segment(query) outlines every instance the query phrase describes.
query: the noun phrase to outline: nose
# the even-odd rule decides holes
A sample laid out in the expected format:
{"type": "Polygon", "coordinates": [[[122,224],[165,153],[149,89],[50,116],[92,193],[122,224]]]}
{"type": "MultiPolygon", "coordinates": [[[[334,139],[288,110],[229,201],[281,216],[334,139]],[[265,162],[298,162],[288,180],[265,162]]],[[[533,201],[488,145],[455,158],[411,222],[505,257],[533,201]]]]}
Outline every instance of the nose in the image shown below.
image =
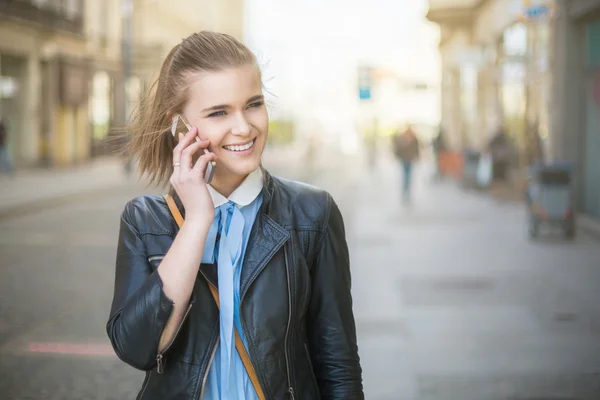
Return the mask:
{"type": "Polygon", "coordinates": [[[243,113],[238,113],[235,119],[234,124],[231,130],[231,134],[238,136],[246,136],[250,134],[250,132],[251,128],[243,113]]]}

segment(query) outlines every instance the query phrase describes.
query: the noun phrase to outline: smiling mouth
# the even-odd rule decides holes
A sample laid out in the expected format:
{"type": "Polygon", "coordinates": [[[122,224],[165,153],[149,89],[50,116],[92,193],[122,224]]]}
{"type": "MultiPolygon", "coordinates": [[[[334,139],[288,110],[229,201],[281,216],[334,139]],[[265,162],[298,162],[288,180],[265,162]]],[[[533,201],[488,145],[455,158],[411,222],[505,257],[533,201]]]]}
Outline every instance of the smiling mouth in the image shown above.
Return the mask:
{"type": "Polygon", "coordinates": [[[255,143],[256,139],[256,138],[244,145],[243,145],[223,146],[223,148],[230,151],[239,152],[247,150],[253,147],[255,143]]]}

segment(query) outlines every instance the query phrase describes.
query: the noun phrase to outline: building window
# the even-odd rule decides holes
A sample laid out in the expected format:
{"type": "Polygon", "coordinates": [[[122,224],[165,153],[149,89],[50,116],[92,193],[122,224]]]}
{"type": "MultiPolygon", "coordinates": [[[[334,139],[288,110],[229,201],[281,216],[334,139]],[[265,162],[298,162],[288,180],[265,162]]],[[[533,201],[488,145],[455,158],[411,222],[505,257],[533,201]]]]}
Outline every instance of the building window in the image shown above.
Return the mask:
{"type": "Polygon", "coordinates": [[[83,0],[31,0],[31,3],[41,9],[51,10],[57,14],[62,15],[69,19],[73,19],[80,18],[83,12],[83,0]]]}
{"type": "Polygon", "coordinates": [[[5,76],[0,75],[0,100],[7,99],[15,97],[17,93],[19,88],[18,81],[15,77],[5,76]]]}
{"type": "Polygon", "coordinates": [[[65,16],[69,19],[76,19],[82,16],[82,0],[63,0],[63,11],[65,16]]]}
{"type": "Polygon", "coordinates": [[[42,8],[51,3],[51,0],[33,0],[30,2],[34,5],[40,7],[38,8],[42,8]]]}
{"type": "Polygon", "coordinates": [[[91,108],[91,116],[93,128],[93,137],[95,141],[101,141],[107,136],[110,124],[110,116],[112,107],[111,100],[111,80],[109,74],[101,70],[94,75],[92,83],[92,97],[90,102],[91,108]]]}

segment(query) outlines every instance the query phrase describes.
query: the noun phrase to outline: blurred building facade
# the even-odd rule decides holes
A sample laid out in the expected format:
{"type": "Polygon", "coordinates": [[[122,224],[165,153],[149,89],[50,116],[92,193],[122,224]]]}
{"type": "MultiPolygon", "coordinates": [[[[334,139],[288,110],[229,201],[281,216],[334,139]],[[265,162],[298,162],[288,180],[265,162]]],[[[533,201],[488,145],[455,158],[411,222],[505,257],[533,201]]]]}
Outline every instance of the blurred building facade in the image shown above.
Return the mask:
{"type": "Polygon", "coordinates": [[[441,36],[439,48],[442,60],[441,122],[451,146],[457,150],[471,149],[483,150],[492,136],[502,127],[509,133],[519,150],[520,165],[525,166],[543,155],[547,160],[558,159],[571,161],[575,164],[578,202],[581,212],[600,219],[600,162],[597,157],[600,151],[600,0],[430,0],[427,18],[440,26],[441,36]]]}
{"type": "Polygon", "coordinates": [[[555,38],[552,49],[554,56],[554,72],[551,111],[551,135],[555,158],[571,160],[575,164],[578,190],[578,204],[581,211],[600,221],[600,135],[600,0],[561,0],[557,2],[558,12],[553,24],[555,38]]]}
{"type": "Polygon", "coordinates": [[[9,154],[17,167],[72,165],[115,150],[105,145],[112,132],[122,132],[143,90],[149,87],[171,47],[193,32],[201,30],[215,30],[229,33],[243,40],[244,0],[172,0],[167,2],[153,0],[1,0],[0,5],[0,111],[4,117],[9,130],[9,154]]]}
{"type": "Polygon", "coordinates": [[[87,75],[90,63],[86,49],[83,0],[63,1],[21,1],[5,0],[0,3],[0,90],[1,110],[9,130],[9,151],[15,165],[68,164],[87,158],[89,146],[89,136],[81,132],[87,132],[88,110],[88,96],[87,75]]]}
{"type": "Polygon", "coordinates": [[[228,33],[241,40],[243,39],[244,5],[244,0],[172,0],[168,2],[156,0],[131,0],[133,5],[133,11],[131,19],[131,62],[132,68],[129,86],[131,90],[129,102],[135,102],[138,95],[147,89],[156,78],[163,60],[173,46],[192,33],[201,30],[210,30],[228,33]]]}

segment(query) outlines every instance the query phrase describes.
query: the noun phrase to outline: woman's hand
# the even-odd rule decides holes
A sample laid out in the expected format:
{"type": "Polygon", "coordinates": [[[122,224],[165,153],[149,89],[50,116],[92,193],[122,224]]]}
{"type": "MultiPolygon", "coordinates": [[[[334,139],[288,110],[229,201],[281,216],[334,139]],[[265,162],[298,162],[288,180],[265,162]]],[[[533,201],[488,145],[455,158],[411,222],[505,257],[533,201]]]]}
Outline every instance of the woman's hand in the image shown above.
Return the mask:
{"type": "Polygon", "coordinates": [[[204,181],[204,172],[209,161],[216,161],[216,155],[212,153],[201,155],[193,165],[193,157],[196,152],[209,146],[209,140],[203,140],[195,141],[199,131],[194,126],[185,136],[179,132],[179,142],[173,151],[173,161],[174,171],[169,181],[175,189],[181,200],[185,209],[185,213],[186,221],[204,227],[208,227],[212,223],[214,216],[214,205],[206,184],[204,181]]]}

